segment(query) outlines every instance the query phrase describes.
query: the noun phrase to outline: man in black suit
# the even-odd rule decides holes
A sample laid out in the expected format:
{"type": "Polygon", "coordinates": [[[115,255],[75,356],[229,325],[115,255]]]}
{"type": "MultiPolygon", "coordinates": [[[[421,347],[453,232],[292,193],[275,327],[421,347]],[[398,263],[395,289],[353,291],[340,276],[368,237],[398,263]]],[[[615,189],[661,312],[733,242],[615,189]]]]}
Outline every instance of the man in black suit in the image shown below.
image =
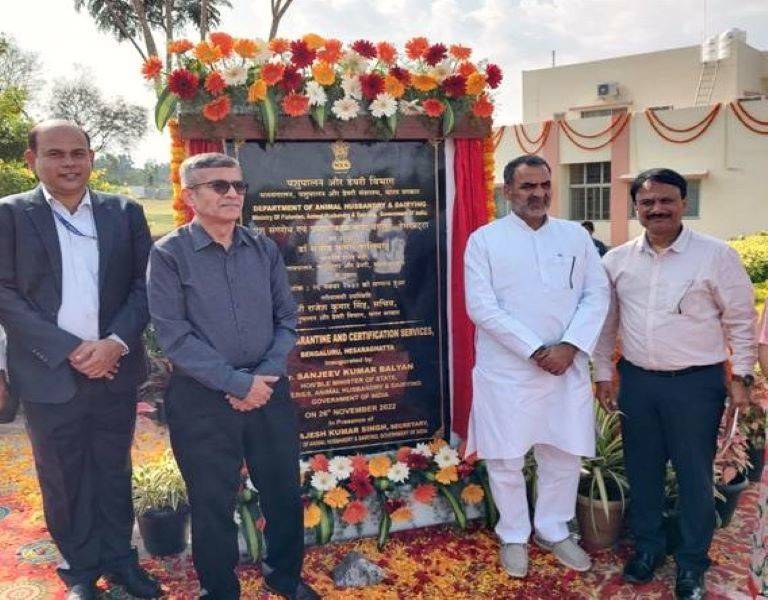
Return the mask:
{"type": "Polygon", "coordinates": [[[140,568],[130,542],[134,518],[132,499],[130,450],[135,424],[137,385],[147,377],[147,362],[140,335],[149,319],[144,279],[151,238],[141,207],[125,198],[90,191],[87,186],[94,159],[86,132],[73,123],[57,120],[43,122],[31,130],[25,158],[41,182],[34,190],[0,199],[0,323],[7,330],[9,382],[23,404],[42,494],[47,527],[67,564],[58,570],[69,589],[68,600],[96,598],[95,582],[102,574],[125,586],[131,594],[145,599],[159,596],[160,586],[140,568]]]}

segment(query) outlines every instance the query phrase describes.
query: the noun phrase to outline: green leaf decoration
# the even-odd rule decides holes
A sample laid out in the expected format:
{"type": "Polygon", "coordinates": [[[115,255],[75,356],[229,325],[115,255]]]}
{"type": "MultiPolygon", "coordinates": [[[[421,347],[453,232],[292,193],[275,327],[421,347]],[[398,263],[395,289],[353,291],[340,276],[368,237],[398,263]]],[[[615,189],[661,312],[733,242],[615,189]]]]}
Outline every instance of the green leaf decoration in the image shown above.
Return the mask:
{"type": "Polygon", "coordinates": [[[466,529],[467,525],[467,518],[464,510],[461,504],[456,497],[446,485],[442,484],[438,484],[439,490],[448,502],[452,509],[456,518],[457,525],[462,529],[466,529]]]}
{"type": "Polygon", "coordinates": [[[175,94],[171,93],[167,85],[159,94],[155,109],[155,123],[158,130],[162,132],[170,118],[175,114],[178,103],[178,98],[175,94]]]}
{"type": "Polygon", "coordinates": [[[442,131],[444,136],[448,136],[452,132],[455,127],[455,114],[453,109],[449,101],[444,101],[445,109],[443,114],[442,127],[442,131]]]}
{"type": "Polygon", "coordinates": [[[324,128],[327,111],[326,104],[321,104],[323,105],[318,105],[312,108],[311,112],[311,116],[319,128],[319,129],[323,130],[324,128]]]}
{"type": "Polygon", "coordinates": [[[316,540],[318,545],[322,545],[326,544],[330,541],[333,534],[334,526],[334,521],[332,511],[328,506],[321,502],[317,504],[321,511],[321,517],[320,522],[317,526],[316,531],[316,540]]]}
{"type": "Polygon", "coordinates": [[[391,135],[394,136],[396,132],[397,124],[397,112],[389,117],[386,118],[387,127],[391,135]]]}
{"type": "Polygon", "coordinates": [[[486,524],[489,529],[493,529],[496,525],[500,517],[499,513],[494,501],[490,488],[488,477],[486,473],[484,473],[480,476],[480,480],[484,493],[485,517],[486,524]]]}
{"type": "Polygon", "coordinates": [[[379,530],[377,540],[377,546],[379,550],[383,549],[389,537],[390,529],[392,524],[390,515],[389,515],[386,510],[382,505],[382,517],[379,524],[379,530]]]}
{"type": "Polygon", "coordinates": [[[269,90],[261,105],[261,111],[263,123],[267,139],[269,143],[274,143],[276,137],[278,112],[273,92],[269,90]]]}
{"type": "Polygon", "coordinates": [[[261,546],[258,533],[255,526],[254,520],[247,503],[239,503],[238,510],[240,516],[241,526],[247,549],[248,555],[253,562],[259,561],[261,557],[261,546]]]}

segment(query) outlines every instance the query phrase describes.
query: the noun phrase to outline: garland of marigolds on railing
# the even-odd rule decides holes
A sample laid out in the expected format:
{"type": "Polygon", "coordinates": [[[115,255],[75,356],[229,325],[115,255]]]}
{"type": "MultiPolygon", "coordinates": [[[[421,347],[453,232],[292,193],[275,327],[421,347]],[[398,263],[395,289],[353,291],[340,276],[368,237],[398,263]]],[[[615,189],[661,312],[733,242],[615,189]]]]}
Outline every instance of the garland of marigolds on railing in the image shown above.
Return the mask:
{"type": "Polygon", "coordinates": [[[585,134],[577,131],[570,125],[566,119],[560,119],[559,121],[564,130],[566,130],[575,136],[584,139],[595,139],[603,136],[613,130],[619,121],[619,119],[612,116],[610,123],[606,128],[598,132],[591,134],[585,134]]]}
{"type": "Polygon", "coordinates": [[[527,142],[534,145],[540,142],[546,138],[546,128],[545,130],[546,124],[550,121],[546,121],[542,129],[539,136],[534,140],[529,137],[525,128],[524,124],[519,124],[519,129],[523,136],[527,142]]]}
{"type": "Polygon", "coordinates": [[[650,109],[646,110],[644,114],[651,126],[658,135],[668,142],[680,144],[692,142],[704,134],[712,124],[719,113],[722,105],[717,103],[703,120],[691,127],[683,129],[673,128],[663,123],[655,113],[650,109]],[[683,133],[691,131],[701,126],[701,130],[693,135],[683,139],[676,139],[669,136],[661,130],[665,128],[670,131],[683,133]]]}
{"type": "Polygon", "coordinates": [[[551,120],[545,122],[538,138],[534,141],[530,141],[522,124],[513,126],[517,143],[524,153],[530,155],[536,154],[541,150],[548,140],[553,124],[551,120]],[[522,130],[522,134],[525,139],[534,144],[538,142],[538,145],[532,149],[528,149],[524,143],[519,130],[522,130]]]}
{"type": "Polygon", "coordinates": [[[181,196],[181,185],[179,167],[187,155],[184,141],[181,136],[179,129],[179,123],[175,118],[168,122],[169,129],[171,136],[171,148],[170,177],[172,185],[172,202],[174,226],[177,227],[183,225],[190,220],[189,209],[185,204],[181,196]]]}
{"type": "Polygon", "coordinates": [[[495,147],[493,134],[484,139],[483,157],[484,163],[484,173],[486,188],[486,199],[487,219],[489,223],[494,220],[496,215],[495,196],[495,147]]]}
{"type": "MultiPolygon", "coordinates": [[[[630,113],[623,113],[613,121],[611,126],[606,131],[613,129],[613,132],[609,139],[603,143],[596,146],[587,146],[582,144],[575,139],[567,126],[563,127],[562,129],[564,133],[572,143],[583,150],[594,151],[601,149],[612,143],[622,132],[627,125],[631,117],[630,113]]],[[[563,124],[563,119],[558,122],[563,124]]]]}
{"type": "Polygon", "coordinates": [[[747,111],[739,102],[737,107],[737,103],[731,102],[730,107],[733,112],[740,122],[749,130],[760,135],[768,135],[768,130],[762,130],[749,123],[748,119],[758,124],[768,126],[768,122],[759,120],[749,113],[747,111]]]}

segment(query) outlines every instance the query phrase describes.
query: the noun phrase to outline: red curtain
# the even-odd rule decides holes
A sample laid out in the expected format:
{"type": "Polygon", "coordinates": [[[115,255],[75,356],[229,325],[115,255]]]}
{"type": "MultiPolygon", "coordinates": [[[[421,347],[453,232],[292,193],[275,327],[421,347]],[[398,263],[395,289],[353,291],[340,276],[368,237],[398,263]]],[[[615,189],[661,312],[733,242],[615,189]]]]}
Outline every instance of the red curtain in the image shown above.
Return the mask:
{"type": "MultiPolygon", "coordinates": [[[[223,142],[220,140],[196,139],[190,139],[187,143],[187,156],[192,156],[203,153],[212,152],[223,152],[224,150],[223,142]]],[[[191,221],[194,216],[194,212],[190,207],[183,205],[182,209],[185,213],[185,222],[191,221]]]]}
{"type": "Polygon", "coordinates": [[[472,385],[471,374],[475,359],[474,339],[475,329],[467,314],[465,301],[464,268],[463,257],[469,235],[478,228],[487,223],[486,188],[484,173],[484,158],[483,139],[455,139],[454,174],[456,190],[453,213],[451,252],[452,279],[451,284],[452,315],[453,401],[453,430],[466,439],[468,422],[472,399],[472,385]]]}

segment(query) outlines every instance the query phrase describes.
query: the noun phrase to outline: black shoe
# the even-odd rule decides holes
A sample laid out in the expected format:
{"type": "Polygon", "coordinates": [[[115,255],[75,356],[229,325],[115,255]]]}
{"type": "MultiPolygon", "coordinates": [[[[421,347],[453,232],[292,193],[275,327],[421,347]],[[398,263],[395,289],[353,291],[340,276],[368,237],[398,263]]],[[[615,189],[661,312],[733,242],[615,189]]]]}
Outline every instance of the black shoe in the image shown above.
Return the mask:
{"type": "Polygon", "coordinates": [[[632,559],[628,561],[624,567],[622,575],[624,581],[633,584],[644,584],[650,582],[653,578],[655,570],[665,562],[665,556],[656,556],[652,554],[644,552],[637,552],[632,559]]]}
{"type": "Polygon", "coordinates": [[[302,580],[300,580],[294,592],[290,593],[279,589],[274,588],[268,584],[265,585],[271,593],[280,595],[288,600],[320,600],[321,596],[306,583],[302,580]]]}
{"type": "Polygon", "coordinates": [[[706,591],[703,572],[686,569],[678,569],[675,588],[675,597],[680,600],[701,600],[704,596],[706,591]]]}
{"type": "Polygon", "coordinates": [[[114,584],[121,585],[125,588],[128,593],[137,598],[148,599],[159,598],[163,593],[159,583],[137,564],[132,564],[112,572],[107,575],[107,579],[114,584]]]}
{"type": "Polygon", "coordinates": [[[81,583],[70,586],[65,600],[96,600],[97,596],[95,587],[93,584],[81,583]]]}

